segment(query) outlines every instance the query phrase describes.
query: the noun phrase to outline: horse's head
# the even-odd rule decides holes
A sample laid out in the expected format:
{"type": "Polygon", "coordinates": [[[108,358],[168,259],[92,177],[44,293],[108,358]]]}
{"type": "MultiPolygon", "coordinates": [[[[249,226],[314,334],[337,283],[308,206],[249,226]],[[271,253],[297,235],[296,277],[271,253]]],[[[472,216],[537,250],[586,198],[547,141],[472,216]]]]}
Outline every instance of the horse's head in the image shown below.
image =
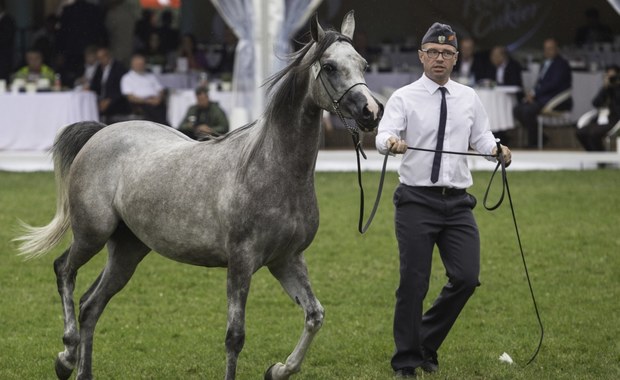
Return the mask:
{"type": "Polygon", "coordinates": [[[360,128],[366,131],[371,131],[377,127],[383,113],[383,105],[373,95],[365,83],[364,74],[368,65],[367,61],[353,48],[352,41],[355,25],[353,11],[350,11],[344,18],[341,28],[341,33],[323,30],[316,17],[311,21],[311,35],[317,50],[318,58],[311,62],[311,89],[315,102],[323,109],[340,113],[346,118],[354,119],[360,128]]]}

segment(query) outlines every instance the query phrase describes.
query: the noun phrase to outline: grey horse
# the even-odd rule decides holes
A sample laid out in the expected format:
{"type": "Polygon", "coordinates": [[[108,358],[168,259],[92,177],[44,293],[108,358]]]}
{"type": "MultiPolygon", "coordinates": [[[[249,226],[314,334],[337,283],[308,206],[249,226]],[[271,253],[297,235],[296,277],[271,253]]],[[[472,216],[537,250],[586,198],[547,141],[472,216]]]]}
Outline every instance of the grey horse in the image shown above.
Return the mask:
{"type": "Polygon", "coordinates": [[[20,253],[31,259],[49,252],[70,228],[74,234],[71,246],[53,263],[64,314],[64,350],[58,354],[55,365],[57,377],[67,379],[77,367],[77,379],[92,379],[92,351],[95,326],[109,300],[127,284],[141,260],[152,250],[175,261],[201,266],[227,268],[228,317],[225,344],[227,353],[226,379],[235,379],[238,356],[244,344],[245,307],[252,275],[265,265],[293,300],[304,309],[305,327],[298,343],[285,362],[275,364],[266,371],[265,379],[286,379],[299,371],[305,355],[324,318],[324,310],[311,289],[303,253],[312,241],[318,229],[319,217],[314,185],[314,169],[319,146],[320,121],[323,110],[338,109],[345,117],[354,119],[363,130],[375,129],[384,109],[366,86],[363,75],[366,63],[351,45],[355,22],[351,11],[342,22],[341,33],[323,29],[315,17],[310,24],[312,40],[293,56],[290,65],[269,80],[270,99],[263,115],[255,122],[214,140],[200,142],[189,139],[172,128],[145,121],[130,121],[107,126],[94,122],[80,122],[64,128],[56,139],[53,150],[57,189],[57,211],[52,221],[45,227],[28,227],[20,238],[20,253]],[[79,317],[76,321],[73,295],[77,271],[108,244],[108,260],[102,272],[79,301],[79,317]]]}

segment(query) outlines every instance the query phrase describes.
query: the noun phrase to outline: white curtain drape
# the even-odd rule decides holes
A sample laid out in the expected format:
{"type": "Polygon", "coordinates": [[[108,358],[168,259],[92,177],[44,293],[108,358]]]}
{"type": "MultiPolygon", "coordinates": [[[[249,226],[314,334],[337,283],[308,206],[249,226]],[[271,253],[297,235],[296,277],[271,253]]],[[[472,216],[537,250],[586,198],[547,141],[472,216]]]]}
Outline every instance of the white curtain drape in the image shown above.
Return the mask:
{"type": "MultiPolygon", "coordinates": [[[[269,76],[286,66],[286,55],[291,52],[291,39],[295,34],[308,20],[323,0],[211,0],[216,9],[238,38],[233,74],[233,113],[245,112],[247,121],[256,119],[263,111],[266,95],[266,89],[262,86],[269,76]]],[[[239,127],[231,119],[231,127],[239,127]]]]}
{"type": "Polygon", "coordinates": [[[306,25],[307,21],[311,17],[323,0],[285,0],[285,13],[284,20],[280,29],[275,46],[275,58],[273,62],[273,67],[272,71],[275,73],[285,67],[287,63],[286,57],[291,51],[291,41],[299,30],[306,25]]]}
{"type": "MultiPolygon", "coordinates": [[[[235,34],[238,40],[235,52],[235,57],[233,71],[233,113],[248,109],[252,105],[255,85],[255,47],[253,43],[253,37],[255,17],[253,4],[253,0],[210,0],[222,18],[235,34]]],[[[236,115],[228,115],[232,118],[236,115]]],[[[233,125],[234,128],[240,125],[233,125]]],[[[244,120],[244,115],[240,117],[244,120]]]]}
{"type": "Polygon", "coordinates": [[[620,14],[620,0],[608,0],[609,4],[613,7],[618,14],[620,14]]]}

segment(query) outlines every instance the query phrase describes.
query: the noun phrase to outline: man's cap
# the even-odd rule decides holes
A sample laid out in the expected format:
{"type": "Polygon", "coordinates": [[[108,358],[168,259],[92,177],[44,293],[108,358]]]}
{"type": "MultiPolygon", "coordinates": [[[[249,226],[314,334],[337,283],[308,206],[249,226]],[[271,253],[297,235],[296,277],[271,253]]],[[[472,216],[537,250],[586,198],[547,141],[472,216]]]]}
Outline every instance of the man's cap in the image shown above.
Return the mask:
{"type": "Polygon", "coordinates": [[[458,46],[456,34],[449,25],[435,22],[428,30],[424,36],[422,40],[421,45],[428,43],[432,43],[445,44],[458,48],[458,46]]]}

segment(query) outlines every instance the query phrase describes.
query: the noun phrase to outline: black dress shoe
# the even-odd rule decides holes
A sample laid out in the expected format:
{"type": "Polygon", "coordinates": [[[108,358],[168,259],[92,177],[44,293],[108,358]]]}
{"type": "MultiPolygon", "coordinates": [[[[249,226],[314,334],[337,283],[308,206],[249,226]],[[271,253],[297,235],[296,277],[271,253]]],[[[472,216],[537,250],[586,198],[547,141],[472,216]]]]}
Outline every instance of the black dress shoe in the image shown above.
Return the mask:
{"type": "Polygon", "coordinates": [[[437,355],[436,353],[432,353],[429,351],[423,348],[424,362],[419,366],[423,369],[422,370],[428,373],[433,373],[437,372],[439,367],[438,362],[437,355]]]}
{"type": "Polygon", "coordinates": [[[407,367],[406,368],[400,369],[395,371],[395,377],[398,378],[415,378],[416,376],[415,368],[407,367]]]}
{"type": "Polygon", "coordinates": [[[431,359],[429,359],[424,362],[420,366],[425,372],[430,373],[434,373],[438,371],[438,364],[437,360],[431,359]]]}

